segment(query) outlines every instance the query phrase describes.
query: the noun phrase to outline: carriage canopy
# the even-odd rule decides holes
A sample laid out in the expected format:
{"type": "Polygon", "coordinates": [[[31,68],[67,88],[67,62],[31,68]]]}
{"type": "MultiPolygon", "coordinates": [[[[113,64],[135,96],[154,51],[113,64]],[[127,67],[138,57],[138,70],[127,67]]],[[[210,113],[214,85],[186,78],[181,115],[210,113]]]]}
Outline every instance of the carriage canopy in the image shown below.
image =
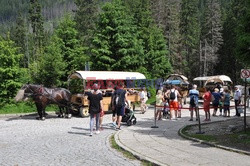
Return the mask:
{"type": "Polygon", "coordinates": [[[94,80],[92,79],[99,80],[121,80],[136,79],[134,80],[142,79],[146,79],[146,77],[142,74],[138,72],[132,72],[114,71],[76,71],[76,72],[70,75],[69,78],[70,79],[79,78],[85,80],[94,80]]]}
{"type": "Polygon", "coordinates": [[[232,84],[233,83],[231,79],[229,79],[231,78],[225,75],[217,75],[215,76],[210,76],[202,77],[198,77],[194,78],[194,81],[199,81],[204,82],[204,86],[208,85],[209,84],[214,84],[218,83],[224,85],[232,84]]]}
{"type": "Polygon", "coordinates": [[[189,83],[187,77],[183,76],[185,75],[176,74],[172,74],[168,76],[166,80],[165,80],[163,84],[168,84],[183,85],[188,85],[189,83]]]}
{"type": "Polygon", "coordinates": [[[130,83],[130,85],[134,85],[135,84],[130,82],[132,81],[139,80],[145,80],[146,78],[144,75],[138,72],[132,72],[114,71],[76,71],[75,73],[71,74],[68,78],[68,83],[70,91],[74,93],[77,92],[83,92],[84,90],[91,89],[91,88],[94,83],[98,83],[100,87],[100,89],[112,89],[116,86],[121,84],[122,83],[130,83]]]}

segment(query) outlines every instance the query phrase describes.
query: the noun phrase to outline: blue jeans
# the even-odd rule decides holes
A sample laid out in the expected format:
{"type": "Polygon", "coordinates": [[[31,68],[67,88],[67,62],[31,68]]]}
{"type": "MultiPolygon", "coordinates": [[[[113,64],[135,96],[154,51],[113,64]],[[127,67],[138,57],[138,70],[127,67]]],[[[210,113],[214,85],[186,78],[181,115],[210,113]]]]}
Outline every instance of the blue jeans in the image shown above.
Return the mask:
{"type": "Polygon", "coordinates": [[[100,113],[97,114],[90,114],[90,132],[92,133],[93,132],[94,122],[95,115],[96,115],[96,131],[100,130],[99,129],[99,121],[100,113]]]}

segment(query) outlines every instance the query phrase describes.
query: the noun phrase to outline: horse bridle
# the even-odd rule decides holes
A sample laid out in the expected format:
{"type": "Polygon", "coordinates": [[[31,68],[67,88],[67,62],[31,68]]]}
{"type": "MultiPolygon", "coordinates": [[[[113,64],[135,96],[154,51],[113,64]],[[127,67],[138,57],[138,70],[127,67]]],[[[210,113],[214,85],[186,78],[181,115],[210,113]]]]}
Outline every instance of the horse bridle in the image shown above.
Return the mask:
{"type": "Polygon", "coordinates": [[[28,93],[24,93],[24,96],[27,97],[31,97],[43,95],[43,93],[39,91],[44,91],[43,90],[43,86],[40,86],[39,90],[38,88],[38,92],[37,92],[32,89],[31,89],[29,85],[25,85],[25,88],[23,89],[27,89],[32,92],[28,93]]]}

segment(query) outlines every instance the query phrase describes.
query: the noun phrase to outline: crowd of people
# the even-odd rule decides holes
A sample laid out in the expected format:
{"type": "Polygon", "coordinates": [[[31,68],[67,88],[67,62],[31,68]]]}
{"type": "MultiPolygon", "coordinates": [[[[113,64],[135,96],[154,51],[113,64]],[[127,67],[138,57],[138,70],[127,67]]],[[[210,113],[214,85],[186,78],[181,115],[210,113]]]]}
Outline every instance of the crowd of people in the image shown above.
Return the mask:
{"type": "MultiPolygon", "coordinates": [[[[188,121],[193,121],[195,115],[195,121],[199,118],[197,113],[198,109],[203,109],[205,113],[205,121],[211,121],[210,109],[213,111],[212,116],[214,117],[218,116],[217,113],[219,109],[219,116],[230,117],[230,103],[231,97],[229,89],[224,89],[219,86],[213,89],[207,87],[202,97],[203,99],[203,105],[199,107],[199,92],[197,89],[197,85],[194,84],[190,90],[188,90],[187,97],[189,97],[189,102],[190,120],[188,121]]],[[[183,102],[184,96],[179,87],[172,85],[170,87],[166,87],[162,89],[157,90],[156,96],[156,107],[155,118],[156,120],[169,119],[174,121],[181,117],[181,112],[183,108],[183,102]]],[[[96,134],[100,133],[100,130],[102,130],[102,123],[104,114],[102,101],[103,97],[103,92],[99,90],[98,84],[93,84],[93,90],[88,95],[89,104],[90,122],[90,137],[93,133],[94,119],[96,123],[96,134]]],[[[125,106],[130,104],[127,97],[130,93],[134,93],[134,91],[124,89],[124,85],[121,85],[116,87],[116,89],[112,93],[111,106],[112,104],[112,124],[117,130],[121,130],[121,124],[122,116],[124,116],[125,110],[125,106]]],[[[139,94],[140,98],[140,110],[143,115],[148,108],[146,103],[149,97],[149,92],[147,92],[146,88],[142,88],[139,94]]],[[[241,110],[239,110],[239,106],[241,102],[242,93],[236,85],[233,97],[234,97],[235,108],[236,112],[235,116],[240,116],[241,110]]]]}
{"type": "MultiPolygon", "coordinates": [[[[198,120],[198,116],[197,111],[198,109],[202,110],[203,109],[205,113],[205,117],[204,121],[211,121],[210,109],[213,111],[212,116],[214,117],[218,116],[217,112],[219,109],[219,116],[230,117],[230,110],[231,92],[227,89],[222,88],[222,86],[219,86],[213,89],[211,88],[206,88],[204,93],[202,97],[203,101],[202,106],[199,106],[199,92],[197,89],[197,85],[194,84],[187,94],[190,100],[189,101],[190,121],[193,121],[195,113],[195,119],[198,120]]],[[[177,120],[177,118],[181,118],[181,109],[184,109],[182,100],[184,96],[180,91],[179,87],[172,84],[169,88],[167,87],[162,90],[157,90],[156,99],[156,108],[155,119],[160,120],[163,118],[168,118],[171,120],[177,120]]],[[[242,110],[238,108],[240,108],[242,94],[239,88],[235,85],[234,95],[233,95],[236,113],[235,116],[240,116],[242,110]]]]}

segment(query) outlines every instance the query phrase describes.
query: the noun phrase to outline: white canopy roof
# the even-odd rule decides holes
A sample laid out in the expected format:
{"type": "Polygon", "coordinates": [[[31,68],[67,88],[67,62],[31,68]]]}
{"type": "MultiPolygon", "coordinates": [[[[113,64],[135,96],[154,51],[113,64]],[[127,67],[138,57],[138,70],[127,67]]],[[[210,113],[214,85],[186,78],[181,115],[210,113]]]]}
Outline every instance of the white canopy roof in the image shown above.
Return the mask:
{"type": "Polygon", "coordinates": [[[197,77],[192,80],[196,81],[200,81],[215,80],[220,80],[224,82],[226,81],[227,82],[231,82],[232,84],[232,80],[230,79],[231,78],[225,75],[218,75],[216,76],[209,76],[201,77],[197,77]]]}
{"type": "Polygon", "coordinates": [[[128,80],[130,79],[135,80],[142,79],[146,79],[146,77],[142,74],[138,72],[132,72],[114,71],[76,71],[76,72],[72,74],[67,78],[71,79],[78,78],[86,80],[128,80]]]}

